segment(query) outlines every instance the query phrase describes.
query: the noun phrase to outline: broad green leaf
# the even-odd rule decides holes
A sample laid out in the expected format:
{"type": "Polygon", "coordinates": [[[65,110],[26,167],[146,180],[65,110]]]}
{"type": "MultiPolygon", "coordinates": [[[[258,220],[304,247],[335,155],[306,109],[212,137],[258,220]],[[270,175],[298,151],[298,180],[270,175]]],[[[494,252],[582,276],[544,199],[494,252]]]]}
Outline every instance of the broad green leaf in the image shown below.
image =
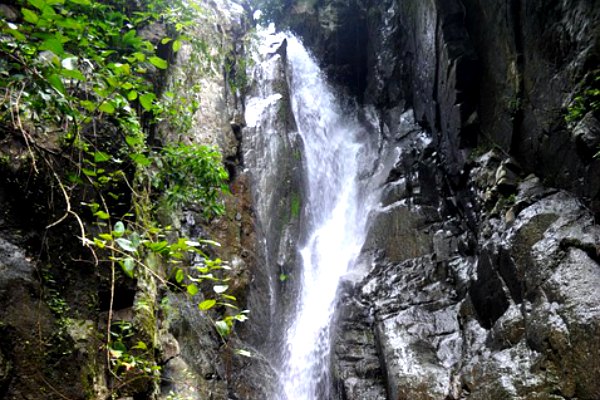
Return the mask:
{"type": "Polygon", "coordinates": [[[56,21],[56,24],[61,27],[78,31],[82,31],[83,27],[83,26],[78,20],[71,18],[64,18],[66,19],[56,21]]]}
{"type": "Polygon", "coordinates": [[[168,65],[167,61],[157,56],[153,56],[149,58],[149,62],[153,65],[160,69],[167,69],[168,65]]]}
{"type": "Polygon", "coordinates": [[[135,267],[135,261],[132,257],[128,257],[123,260],[121,265],[123,270],[128,277],[133,278],[133,275],[135,267]]]}
{"type": "Polygon", "coordinates": [[[169,43],[172,39],[168,37],[166,37],[161,40],[161,44],[164,44],[162,45],[169,43]]]}
{"type": "Polygon", "coordinates": [[[209,310],[210,309],[216,305],[216,300],[212,299],[207,299],[209,300],[205,300],[198,305],[199,309],[203,311],[209,310]]]}
{"type": "Polygon", "coordinates": [[[186,289],[189,295],[193,296],[197,294],[199,290],[197,286],[194,284],[189,284],[186,289]]]}
{"type": "Polygon", "coordinates": [[[131,241],[127,239],[123,238],[119,238],[115,240],[115,241],[119,247],[120,247],[124,250],[130,252],[134,252],[136,251],[136,247],[134,247],[131,241]]]}
{"type": "Polygon", "coordinates": [[[22,8],[21,11],[23,15],[23,19],[27,22],[31,23],[32,24],[37,24],[39,20],[39,18],[38,14],[31,10],[26,8],[22,8]]]}
{"type": "Polygon", "coordinates": [[[245,314],[243,314],[241,313],[234,316],[234,319],[238,321],[243,322],[249,319],[248,318],[245,314]]]}
{"type": "Polygon", "coordinates": [[[42,10],[46,7],[47,3],[45,1],[41,0],[29,0],[28,2],[37,9],[42,10]]]}
{"type": "Polygon", "coordinates": [[[136,232],[132,232],[129,237],[131,241],[133,247],[138,248],[141,243],[141,239],[140,235],[136,232]]]}
{"type": "Polygon", "coordinates": [[[24,42],[28,39],[20,32],[15,28],[16,29],[9,29],[9,31],[8,31],[16,40],[24,42]]]}
{"type": "Polygon", "coordinates": [[[89,100],[82,100],[80,103],[86,110],[91,112],[95,110],[96,106],[97,105],[93,102],[89,100]]]}
{"type": "Polygon", "coordinates": [[[175,40],[173,43],[173,51],[176,52],[180,50],[182,46],[182,42],[178,40],[175,40]]]}
{"type": "Polygon", "coordinates": [[[159,241],[161,242],[156,242],[146,243],[146,247],[147,247],[152,251],[158,253],[162,252],[163,250],[167,249],[168,245],[168,241],[159,241]]]}
{"type": "Polygon", "coordinates": [[[63,83],[60,77],[56,74],[51,74],[47,79],[51,86],[55,89],[62,94],[66,94],[66,91],[63,83]]]}
{"type": "Polygon", "coordinates": [[[183,282],[184,278],[184,274],[183,270],[179,269],[178,269],[176,273],[175,278],[176,282],[179,283],[183,282]]]}
{"type": "Polygon", "coordinates": [[[144,155],[140,153],[134,153],[136,154],[131,154],[129,155],[132,160],[137,164],[141,166],[148,166],[152,163],[150,159],[144,155]]]}
{"type": "Polygon", "coordinates": [[[104,102],[103,102],[99,108],[99,110],[108,114],[112,114],[115,112],[115,108],[110,102],[106,101],[104,102]]]}
{"type": "Polygon", "coordinates": [[[142,106],[146,111],[150,111],[152,109],[153,101],[156,97],[157,96],[153,93],[146,93],[142,95],[139,98],[140,103],[142,106]]]}
{"type": "Polygon", "coordinates": [[[133,90],[127,94],[127,97],[129,101],[133,101],[137,99],[138,98],[138,94],[137,91],[133,90]]]}
{"type": "Polygon", "coordinates": [[[41,50],[47,50],[51,51],[56,55],[61,57],[64,53],[64,49],[62,44],[60,40],[56,37],[52,36],[43,41],[39,48],[41,50]]]}
{"type": "Polygon", "coordinates": [[[134,346],[131,348],[134,349],[146,350],[148,349],[147,345],[143,342],[142,341],[138,341],[138,343],[134,346]]]}
{"type": "Polygon", "coordinates": [[[126,142],[129,146],[134,147],[138,146],[139,145],[143,145],[143,138],[140,136],[126,136],[125,139],[126,142]]]}
{"type": "Polygon", "coordinates": [[[225,321],[221,320],[215,322],[215,325],[220,335],[224,336],[228,336],[230,333],[230,328],[229,324],[225,321]]]}
{"type": "Polygon", "coordinates": [[[80,71],[75,69],[71,70],[66,69],[62,69],[60,73],[63,77],[75,79],[81,81],[85,81],[85,77],[80,71]]]}
{"type": "Polygon", "coordinates": [[[110,160],[111,158],[112,157],[108,154],[104,152],[100,151],[96,151],[95,153],[94,151],[94,162],[105,162],[110,160]]]}
{"type": "Polygon", "coordinates": [[[123,223],[124,222],[119,221],[115,223],[112,234],[116,237],[118,238],[122,236],[125,232],[125,227],[123,223]]]}
{"type": "Polygon", "coordinates": [[[229,288],[228,285],[216,285],[212,287],[214,288],[212,289],[216,292],[215,293],[219,294],[223,293],[229,288]]]}
{"type": "Polygon", "coordinates": [[[110,215],[104,211],[100,210],[93,214],[100,219],[105,220],[109,219],[110,217],[110,215]]]}
{"type": "Polygon", "coordinates": [[[68,0],[71,2],[75,4],[83,5],[87,6],[91,5],[91,1],[89,0],[68,0]]]}
{"type": "Polygon", "coordinates": [[[98,235],[99,238],[105,240],[109,241],[113,239],[113,236],[110,234],[104,233],[102,233],[98,235]]]}

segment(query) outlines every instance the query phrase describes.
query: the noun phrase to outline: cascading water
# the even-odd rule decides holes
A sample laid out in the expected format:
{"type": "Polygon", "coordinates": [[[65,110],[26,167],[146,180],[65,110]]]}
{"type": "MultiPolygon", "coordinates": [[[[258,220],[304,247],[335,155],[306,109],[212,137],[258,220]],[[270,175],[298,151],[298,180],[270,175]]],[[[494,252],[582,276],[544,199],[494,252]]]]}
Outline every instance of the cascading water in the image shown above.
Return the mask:
{"type": "Polygon", "coordinates": [[[307,182],[307,240],[300,252],[303,261],[300,295],[292,325],[288,328],[282,378],[285,400],[299,400],[330,399],[329,362],[331,347],[331,324],[334,313],[338,284],[358,255],[365,239],[367,216],[378,198],[375,191],[367,190],[366,183],[358,178],[374,163],[365,150],[364,138],[365,130],[356,119],[344,111],[317,65],[298,39],[287,34],[289,74],[292,106],[299,134],[303,140],[307,182]]]}
{"type": "MultiPolygon", "coordinates": [[[[292,160],[284,159],[286,152],[291,159],[290,147],[299,137],[302,141],[304,174],[304,208],[302,225],[305,230],[299,251],[302,265],[295,266],[291,272],[290,283],[298,288],[298,298],[286,316],[277,316],[272,307],[278,307],[277,291],[271,293],[272,321],[292,321],[282,330],[272,328],[278,335],[285,335],[281,351],[274,351],[266,345],[266,353],[273,357],[272,363],[280,371],[279,378],[280,386],[271,397],[281,400],[327,400],[331,398],[330,363],[332,322],[339,282],[348,271],[357,257],[365,240],[367,217],[379,198],[373,176],[378,155],[369,145],[367,130],[356,119],[357,110],[346,110],[338,100],[316,63],[298,39],[290,34],[276,34],[272,31],[259,31],[261,38],[252,75],[256,83],[246,106],[246,122],[248,126],[246,161],[254,177],[258,222],[272,241],[286,236],[268,234],[277,231],[276,215],[281,206],[278,196],[290,195],[276,190],[285,187],[289,175],[282,171],[292,160]],[[282,89],[278,79],[287,77],[294,123],[281,127],[288,92],[282,89]],[[280,51],[285,41],[288,50],[280,51]],[[281,67],[284,58],[288,68],[281,67]]],[[[266,243],[267,249],[276,249],[280,244],[266,243]]],[[[278,253],[266,250],[267,255],[278,253]]],[[[272,344],[281,342],[274,339],[272,344]]]]}

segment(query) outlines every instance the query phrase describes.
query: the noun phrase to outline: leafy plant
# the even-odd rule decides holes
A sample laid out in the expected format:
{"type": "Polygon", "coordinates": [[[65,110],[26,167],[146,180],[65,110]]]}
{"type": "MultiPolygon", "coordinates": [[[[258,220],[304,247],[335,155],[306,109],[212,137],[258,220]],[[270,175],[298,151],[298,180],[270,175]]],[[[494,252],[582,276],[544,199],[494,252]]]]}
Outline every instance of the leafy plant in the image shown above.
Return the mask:
{"type": "Polygon", "coordinates": [[[213,241],[178,238],[156,222],[156,209],[153,205],[153,189],[162,194],[170,208],[196,203],[207,217],[223,213],[220,195],[227,190],[227,175],[217,150],[206,146],[177,144],[152,151],[149,143],[154,124],[165,119],[185,133],[191,125],[190,115],[199,107],[196,99],[182,104],[167,92],[163,97],[159,92],[163,71],[169,68],[169,58],[190,40],[188,33],[201,9],[196,5],[183,0],[147,0],[142,3],[122,1],[98,2],[87,0],[19,0],[22,18],[18,21],[0,20],[0,129],[21,137],[26,146],[34,173],[42,171],[53,179],[65,205],[64,215],[46,227],[51,229],[71,217],[77,221],[81,242],[91,250],[97,265],[109,266],[112,291],[110,298],[106,346],[108,363],[115,378],[134,371],[155,378],[159,369],[154,360],[154,343],[133,340],[141,327],[112,322],[115,279],[119,268],[128,278],[160,281],[172,289],[200,297],[199,309],[205,312],[218,307],[235,311],[216,314],[215,329],[225,340],[235,321],[245,321],[247,312],[238,310],[233,296],[229,295],[226,273],[227,266],[219,260],[213,260],[202,250],[203,246],[216,245],[213,241]],[[168,37],[150,41],[142,32],[153,23],[167,26],[168,37]],[[193,258],[199,259],[195,266],[188,265],[193,258]]]}
{"type": "Polygon", "coordinates": [[[159,168],[153,180],[154,187],[164,192],[166,200],[169,205],[179,207],[186,204],[195,204],[201,207],[204,215],[208,217],[221,214],[225,211],[219,199],[221,194],[228,191],[227,181],[228,175],[222,164],[222,157],[217,149],[209,146],[199,145],[187,145],[181,143],[173,145],[169,145],[163,148],[160,154],[155,158],[159,168]]]}
{"type": "Polygon", "coordinates": [[[579,94],[575,96],[573,100],[567,109],[567,113],[565,116],[566,123],[574,123],[580,120],[590,111],[596,111],[600,110],[600,69],[591,73],[591,75],[586,79],[587,83],[584,82],[585,89],[579,94]]]}

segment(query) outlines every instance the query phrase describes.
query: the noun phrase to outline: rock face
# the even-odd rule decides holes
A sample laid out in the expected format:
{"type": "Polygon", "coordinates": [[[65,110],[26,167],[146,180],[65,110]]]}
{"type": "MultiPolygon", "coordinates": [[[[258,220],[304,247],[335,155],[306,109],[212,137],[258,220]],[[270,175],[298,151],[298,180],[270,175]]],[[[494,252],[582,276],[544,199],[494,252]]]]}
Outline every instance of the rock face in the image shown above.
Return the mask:
{"type": "Polygon", "coordinates": [[[259,240],[258,255],[262,268],[256,270],[249,292],[249,305],[256,313],[256,318],[250,325],[252,331],[247,333],[260,352],[272,361],[278,359],[277,351],[283,348],[284,329],[287,325],[284,321],[291,314],[287,308],[293,305],[292,300],[297,289],[286,280],[288,276],[295,273],[294,268],[298,263],[297,245],[301,231],[301,218],[300,211],[303,200],[302,143],[296,132],[295,120],[292,112],[288,81],[287,42],[266,33],[254,57],[256,64],[252,69],[251,84],[247,97],[245,120],[247,125],[243,130],[244,165],[250,170],[253,187],[253,199],[256,209],[256,229],[259,240]]]}
{"type": "Polygon", "coordinates": [[[335,367],[342,399],[382,398],[397,399],[514,399],[570,398],[595,399],[600,395],[598,358],[600,319],[597,313],[600,302],[596,288],[600,278],[597,245],[600,241],[600,227],[595,225],[593,216],[572,193],[544,188],[536,176],[518,177],[510,193],[505,192],[503,171],[510,162],[492,151],[475,160],[470,175],[479,222],[476,231],[471,230],[458,213],[452,197],[440,192],[424,192],[421,188],[440,186],[435,170],[439,168],[430,143],[423,146],[415,132],[399,144],[405,154],[418,154],[415,158],[405,158],[393,173],[394,179],[387,184],[385,199],[373,222],[359,268],[370,271],[362,280],[345,284],[338,329],[335,367]],[[395,229],[397,218],[401,221],[402,230],[395,229]]]}
{"type": "MultiPolygon", "coordinates": [[[[322,0],[311,6],[290,8],[286,18],[288,24],[300,32],[339,83],[349,87],[368,103],[376,104],[383,111],[399,106],[413,106],[418,123],[432,131],[446,173],[455,187],[465,181],[468,149],[480,146],[486,147],[497,146],[510,154],[529,172],[533,172],[549,183],[575,193],[595,212],[599,211],[600,184],[597,172],[600,161],[592,156],[597,152],[597,133],[590,127],[597,124],[597,111],[590,113],[584,137],[577,129],[577,122],[565,123],[568,108],[591,87],[597,88],[595,66],[599,60],[598,29],[600,9],[595,2],[586,0],[497,2],[481,0],[397,0],[345,2],[322,0]],[[366,75],[344,77],[335,71],[352,69],[366,71],[366,75]],[[357,37],[339,44],[352,31],[357,37]],[[337,24],[325,25],[328,16],[337,24]],[[347,15],[348,9],[355,10],[351,19],[347,15]]],[[[592,110],[584,107],[583,114],[592,110]]]]}
{"type": "Polygon", "coordinates": [[[369,234],[355,275],[342,285],[333,367],[339,399],[600,399],[598,296],[600,230],[595,219],[600,211],[600,161],[592,156],[598,151],[598,110],[584,105],[579,116],[572,118],[573,105],[585,100],[598,75],[600,8],[595,1],[572,0],[556,1],[416,0],[343,3],[324,0],[310,6],[292,8],[287,18],[292,28],[304,19],[310,28],[299,29],[337,81],[379,112],[382,135],[402,153],[386,184],[380,209],[372,216],[369,234]],[[343,52],[349,51],[366,75],[354,80],[334,72],[350,60],[343,52]],[[401,128],[400,117],[407,108],[413,108],[416,122],[429,133],[401,128]],[[343,48],[335,44],[353,22],[361,38],[343,48]],[[333,13],[338,25],[322,27],[326,13],[333,13]],[[358,46],[367,43],[367,55],[360,58],[358,46]],[[356,11],[351,21],[345,15],[348,6],[356,11]]]}

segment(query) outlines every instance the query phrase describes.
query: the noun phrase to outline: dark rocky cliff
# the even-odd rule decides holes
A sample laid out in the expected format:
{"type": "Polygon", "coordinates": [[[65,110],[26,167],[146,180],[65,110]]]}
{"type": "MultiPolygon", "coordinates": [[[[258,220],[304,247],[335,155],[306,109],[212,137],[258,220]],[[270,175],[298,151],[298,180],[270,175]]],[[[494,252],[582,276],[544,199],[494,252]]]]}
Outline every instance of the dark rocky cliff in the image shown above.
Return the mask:
{"type": "Polygon", "coordinates": [[[334,81],[379,111],[382,134],[403,152],[386,184],[381,209],[374,214],[359,269],[369,271],[362,277],[354,277],[343,284],[333,367],[338,380],[338,394],[340,399],[600,399],[599,331],[600,231],[595,219],[600,211],[600,160],[594,157],[600,144],[598,110],[587,97],[597,87],[600,34],[600,4],[596,1],[525,1],[445,0],[365,1],[304,1],[288,8],[282,21],[304,37],[334,81]],[[416,124],[410,129],[412,114],[416,124]]]}

